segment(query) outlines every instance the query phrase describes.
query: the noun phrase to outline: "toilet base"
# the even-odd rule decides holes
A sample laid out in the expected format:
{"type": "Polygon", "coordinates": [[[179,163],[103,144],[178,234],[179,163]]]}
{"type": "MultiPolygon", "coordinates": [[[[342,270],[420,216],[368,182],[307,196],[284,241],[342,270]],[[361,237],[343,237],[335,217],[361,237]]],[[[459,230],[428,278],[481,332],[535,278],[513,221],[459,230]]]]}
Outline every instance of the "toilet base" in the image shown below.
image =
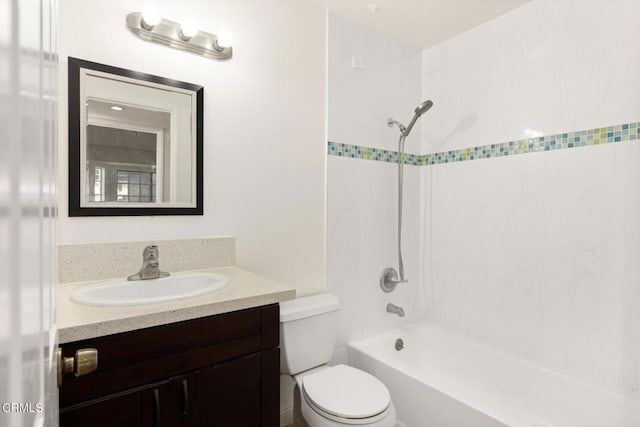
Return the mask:
{"type": "Polygon", "coordinates": [[[302,398],[298,384],[296,383],[294,390],[294,395],[293,418],[293,427],[309,427],[302,414],[301,408],[302,406],[301,398],[302,398]]]}

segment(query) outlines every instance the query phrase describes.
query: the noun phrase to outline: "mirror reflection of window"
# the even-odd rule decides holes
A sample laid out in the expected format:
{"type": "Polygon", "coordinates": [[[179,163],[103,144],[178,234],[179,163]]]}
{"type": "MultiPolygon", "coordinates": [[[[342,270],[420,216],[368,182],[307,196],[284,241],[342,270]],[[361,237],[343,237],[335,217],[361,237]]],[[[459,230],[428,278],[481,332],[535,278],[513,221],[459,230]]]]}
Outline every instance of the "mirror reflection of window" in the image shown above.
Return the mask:
{"type": "Polygon", "coordinates": [[[141,172],[137,171],[117,170],[117,202],[156,202],[155,193],[155,172],[141,172]]]}
{"type": "Polygon", "coordinates": [[[101,167],[95,167],[95,174],[94,191],[93,200],[99,202],[104,200],[104,190],[105,184],[104,180],[105,168],[101,167]]]}
{"type": "MultiPolygon", "coordinates": [[[[86,87],[87,93],[84,104],[86,111],[86,160],[89,164],[100,156],[99,161],[134,171],[148,170],[152,165],[157,173],[158,185],[154,199],[160,203],[187,203],[193,199],[193,153],[191,144],[177,144],[171,142],[179,137],[188,142],[192,139],[184,137],[192,134],[192,97],[183,93],[161,90],[135,84],[117,81],[97,76],[86,75],[86,87]]],[[[115,189],[110,191],[116,178],[111,167],[107,167],[106,175],[107,185],[104,202],[119,202],[115,189]]],[[[121,201],[139,199],[138,195],[133,196],[129,191],[127,196],[121,195],[121,201]]],[[[87,200],[96,200],[90,196],[87,200]]]]}
{"type": "Polygon", "coordinates": [[[153,132],[147,132],[90,124],[87,128],[87,169],[94,172],[88,175],[87,188],[89,192],[88,200],[99,202],[120,202],[153,203],[164,198],[160,188],[156,184],[156,175],[162,172],[166,159],[162,145],[164,141],[162,127],[153,132]]]}

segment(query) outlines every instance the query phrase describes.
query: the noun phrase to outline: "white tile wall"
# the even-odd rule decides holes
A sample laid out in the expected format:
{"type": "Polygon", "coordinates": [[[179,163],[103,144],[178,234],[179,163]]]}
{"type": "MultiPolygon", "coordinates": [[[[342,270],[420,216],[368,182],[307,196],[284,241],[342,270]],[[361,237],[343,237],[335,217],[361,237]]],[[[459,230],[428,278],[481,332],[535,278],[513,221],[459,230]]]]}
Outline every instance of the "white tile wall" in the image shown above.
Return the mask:
{"type": "MultiPolygon", "coordinates": [[[[387,118],[392,117],[406,124],[413,115],[413,110],[420,102],[420,73],[421,61],[420,52],[397,41],[384,34],[363,27],[338,14],[329,12],[328,83],[328,135],[330,141],[388,149],[397,150],[398,133],[389,129],[386,123],[387,118]]],[[[414,132],[406,141],[407,152],[418,153],[420,141],[418,132],[414,132]]]]}
{"type": "Polygon", "coordinates": [[[640,11],[640,3],[634,0],[534,0],[526,5],[427,50],[422,53],[423,96],[434,99],[435,105],[423,122],[422,133],[423,153],[496,143],[529,136],[532,131],[551,134],[637,121],[640,102],[638,95],[640,58],[634,48],[640,35],[636,17],[640,11]]]}
{"type": "MultiPolygon", "coordinates": [[[[632,142],[423,167],[421,193],[426,203],[423,231],[425,236],[424,273],[429,321],[543,366],[558,369],[600,385],[640,395],[640,152],[639,142],[632,142]]],[[[640,37],[640,28],[633,23],[640,12],[640,2],[624,0],[609,3],[602,0],[566,1],[537,0],[497,19],[423,52],[423,95],[434,99],[435,106],[422,123],[423,153],[494,143],[529,136],[526,129],[552,134],[640,120],[640,57],[632,52],[640,37]]]]}
{"type": "MultiPolygon", "coordinates": [[[[397,327],[401,323],[414,321],[421,316],[418,295],[422,292],[420,279],[419,242],[419,168],[412,166],[405,167],[405,190],[403,248],[405,271],[409,282],[390,294],[383,293],[379,286],[379,276],[385,267],[397,267],[396,237],[397,203],[397,164],[366,160],[328,156],[327,177],[328,194],[327,209],[327,290],[337,295],[341,300],[339,339],[335,360],[346,361],[345,343],[397,327]],[[385,311],[387,301],[403,306],[407,315],[402,319],[385,311]]],[[[403,122],[408,121],[420,99],[420,53],[384,35],[364,28],[334,13],[329,13],[329,54],[328,133],[330,141],[397,150],[398,130],[387,128],[386,117],[394,117],[403,122]],[[353,57],[358,68],[353,67],[353,57]]],[[[417,133],[407,139],[407,151],[417,153],[419,141],[417,133]]]]}
{"type": "Polygon", "coordinates": [[[337,295],[341,301],[338,356],[344,356],[344,344],[383,332],[420,319],[423,312],[419,297],[422,291],[420,272],[419,243],[420,234],[416,231],[419,224],[419,167],[411,166],[405,168],[405,195],[403,229],[403,252],[406,277],[410,283],[398,285],[394,292],[387,294],[379,288],[379,276],[385,267],[397,268],[396,221],[397,216],[396,183],[397,169],[395,164],[330,156],[328,168],[328,260],[327,277],[328,291],[337,295]],[[387,302],[402,306],[407,314],[404,318],[385,312],[387,302]]]}

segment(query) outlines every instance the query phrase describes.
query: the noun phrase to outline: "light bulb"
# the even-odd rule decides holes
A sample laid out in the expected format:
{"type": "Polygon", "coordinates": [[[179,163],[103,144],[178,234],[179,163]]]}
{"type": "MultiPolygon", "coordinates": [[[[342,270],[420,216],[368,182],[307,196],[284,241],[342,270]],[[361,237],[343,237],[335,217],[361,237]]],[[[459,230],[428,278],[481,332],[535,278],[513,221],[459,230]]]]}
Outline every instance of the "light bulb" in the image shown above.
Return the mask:
{"type": "Polygon", "coordinates": [[[142,15],[142,24],[145,29],[150,29],[154,26],[160,22],[161,18],[159,13],[156,9],[151,7],[148,7],[143,10],[142,15]]]}
{"type": "Polygon", "coordinates": [[[223,49],[232,46],[233,42],[233,38],[231,33],[228,31],[221,31],[217,37],[217,39],[216,43],[219,48],[223,49]]]}
{"type": "Polygon", "coordinates": [[[191,38],[197,34],[199,30],[196,21],[192,19],[188,19],[184,21],[184,22],[181,26],[180,33],[181,31],[181,38],[187,40],[191,38]]]}

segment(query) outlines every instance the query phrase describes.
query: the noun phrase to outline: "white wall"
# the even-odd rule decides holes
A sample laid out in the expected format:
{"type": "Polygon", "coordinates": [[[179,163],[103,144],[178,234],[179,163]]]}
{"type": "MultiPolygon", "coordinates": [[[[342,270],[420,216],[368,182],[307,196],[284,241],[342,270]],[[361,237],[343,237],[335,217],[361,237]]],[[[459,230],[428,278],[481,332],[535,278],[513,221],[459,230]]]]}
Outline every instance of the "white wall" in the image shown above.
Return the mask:
{"type": "MultiPolygon", "coordinates": [[[[640,178],[640,147],[637,141],[424,167],[421,192],[426,200],[424,274],[429,304],[428,315],[431,322],[532,362],[571,374],[603,386],[640,395],[640,178]]],[[[434,152],[506,141],[530,136],[527,129],[549,134],[588,129],[640,120],[640,60],[634,47],[640,39],[640,29],[636,24],[640,3],[633,0],[606,1],[602,0],[567,1],[537,0],[479,27],[423,52],[422,67],[423,96],[434,99],[435,105],[422,125],[423,151],[434,152]]]]}
{"type": "Polygon", "coordinates": [[[295,287],[300,295],[324,290],[325,274],[325,207],[326,11],[303,1],[279,0],[271,2],[214,0],[209,1],[187,0],[181,2],[130,0],[97,1],[65,0],[60,3],[60,222],[60,243],[189,238],[231,235],[237,237],[237,262],[239,266],[295,287]],[[66,69],[68,56],[75,57],[203,85],[205,94],[204,157],[204,216],[183,217],[67,218],[67,162],[66,69]],[[197,18],[203,30],[214,33],[226,28],[234,34],[234,57],[227,61],[214,61],[143,41],[130,34],[125,26],[125,15],[140,10],[153,3],[165,18],[178,22],[187,17],[197,18]]]}
{"type": "MultiPolygon", "coordinates": [[[[421,314],[419,303],[420,286],[419,237],[419,166],[405,166],[405,188],[403,250],[405,270],[409,283],[400,285],[393,293],[386,294],[379,288],[379,276],[385,267],[397,267],[397,164],[378,161],[332,156],[328,157],[327,248],[327,289],[341,299],[339,335],[335,361],[346,361],[346,343],[398,327],[400,324],[417,320],[421,314]],[[385,311],[387,301],[404,307],[407,317],[401,318],[385,311]]],[[[407,123],[420,100],[420,52],[377,32],[366,29],[339,15],[329,13],[328,137],[330,141],[393,150],[397,150],[398,130],[387,128],[386,119],[390,116],[407,123]],[[354,56],[358,68],[353,67],[354,56]]],[[[407,139],[407,152],[419,151],[417,133],[407,139]]]]}

